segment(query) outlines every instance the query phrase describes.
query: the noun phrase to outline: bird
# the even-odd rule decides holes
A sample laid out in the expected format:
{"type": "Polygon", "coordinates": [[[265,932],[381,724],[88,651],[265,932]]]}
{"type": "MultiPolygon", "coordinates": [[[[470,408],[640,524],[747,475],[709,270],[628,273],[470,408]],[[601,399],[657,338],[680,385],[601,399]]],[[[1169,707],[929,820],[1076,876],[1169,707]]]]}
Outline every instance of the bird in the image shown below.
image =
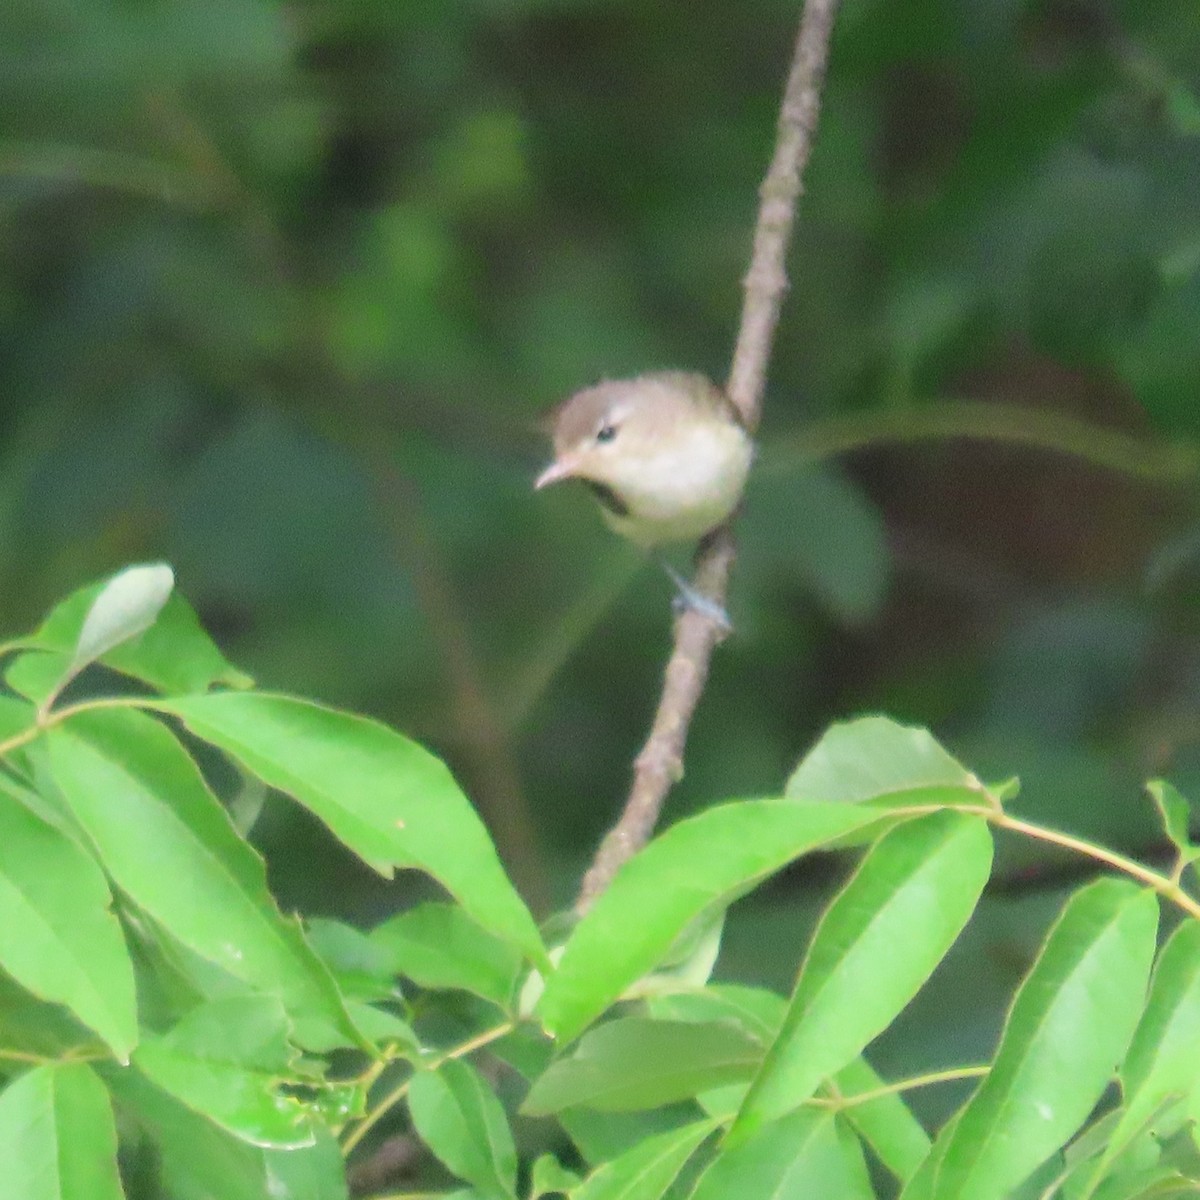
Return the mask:
{"type": "MultiPolygon", "coordinates": [[[[592,491],[610,528],[644,550],[653,551],[674,543],[697,541],[728,521],[738,506],[756,449],[739,412],[725,394],[703,374],[684,371],[656,371],[621,380],[605,380],[572,394],[551,413],[548,424],[553,444],[554,458],[535,480],[535,490],[574,479],[592,491]]],[[[720,606],[699,595],[666,562],[662,564],[679,588],[684,605],[702,610],[728,627],[728,620],[720,606]]]]}

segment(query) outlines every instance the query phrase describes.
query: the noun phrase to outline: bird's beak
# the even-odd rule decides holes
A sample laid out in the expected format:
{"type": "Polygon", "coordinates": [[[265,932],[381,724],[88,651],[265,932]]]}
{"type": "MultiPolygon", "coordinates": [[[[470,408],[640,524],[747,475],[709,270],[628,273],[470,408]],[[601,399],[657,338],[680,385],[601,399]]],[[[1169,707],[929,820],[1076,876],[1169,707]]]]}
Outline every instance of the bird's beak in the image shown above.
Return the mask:
{"type": "Polygon", "coordinates": [[[550,464],[536,479],[534,485],[536,491],[552,484],[571,477],[574,473],[576,465],[573,459],[568,457],[561,457],[550,464]]]}

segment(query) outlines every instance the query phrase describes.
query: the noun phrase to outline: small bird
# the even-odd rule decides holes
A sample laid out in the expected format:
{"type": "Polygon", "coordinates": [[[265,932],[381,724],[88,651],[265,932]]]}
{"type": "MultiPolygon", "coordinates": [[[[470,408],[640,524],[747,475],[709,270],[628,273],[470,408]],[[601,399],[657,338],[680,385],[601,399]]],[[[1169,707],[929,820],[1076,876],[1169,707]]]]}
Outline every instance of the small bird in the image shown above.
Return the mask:
{"type": "MultiPolygon", "coordinates": [[[[562,480],[579,480],[595,494],[607,525],[642,548],[655,549],[670,543],[697,540],[724,523],[737,507],[754,454],[754,444],[735,406],[710,380],[698,373],[667,371],[644,374],[628,380],[604,381],[573,394],[555,410],[550,420],[555,458],[534,482],[537,490],[562,480]]],[[[688,605],[699,608],[729,623],[718,606],[703,601],[667,566],[688,605]]]]}
{"type": "Polygon", "coordinates": [[[754,453],[753,443],[735,407],[707,377],[696,373],[669,371],[650,373],[627,380],[602,382],[573,394],[554,411],[550,422],[555,458],[534,482],[537,490],[562,480],[578,479],[594,493],[611,528],[645,549],[675,542],[695,541],[724,522],[737,506],[754,453]]]}

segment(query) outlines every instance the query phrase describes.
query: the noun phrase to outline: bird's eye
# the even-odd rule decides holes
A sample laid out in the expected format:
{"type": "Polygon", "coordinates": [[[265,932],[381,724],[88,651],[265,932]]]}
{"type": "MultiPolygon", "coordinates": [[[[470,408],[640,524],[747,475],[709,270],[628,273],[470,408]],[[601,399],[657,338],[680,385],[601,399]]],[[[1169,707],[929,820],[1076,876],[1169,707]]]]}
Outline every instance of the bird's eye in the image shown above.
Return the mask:
{"type": "Polygon", "coordinates": [[[601,443],[609,443],[615,439],[617,432],[617,426],[607,423],[600,426],[595,435],[596,442],[601,443]]]}

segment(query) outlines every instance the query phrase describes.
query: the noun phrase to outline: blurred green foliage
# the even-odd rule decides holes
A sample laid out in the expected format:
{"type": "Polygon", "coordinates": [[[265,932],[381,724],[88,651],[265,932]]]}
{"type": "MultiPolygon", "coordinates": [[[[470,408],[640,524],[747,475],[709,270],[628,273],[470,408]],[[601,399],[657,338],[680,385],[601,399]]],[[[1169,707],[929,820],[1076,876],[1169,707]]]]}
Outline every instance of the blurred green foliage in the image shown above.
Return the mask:
{"type": "MultiPolygon", "coordinates": [[[[537,905],[566,901],[597,837],[615,814],[654,701],[669,636],[669,586],[601,528],[583,495],[531,495],[539,412],[595,377],[673,365],[725,373],[757,199],[798,14],[793,0],[648,6],[628,0],[297,0],[8,0],[0,15],[0,623],[27,629],[57,595],[132,559],[167,558],[216,639],[263,682],[378,714],[446,755],[487,818],[517,878],[537,905]]],[[[1157,851],[1140,779],[1161,772],[1200,792],[1200,71],[1200,23],[1193,0],[845,0],[792,260],[793,285],[776,343],[762,434],[764,468],[748,496],[732,609],[739,634],[720,650],[674,811],[726,796],[776,793],[805,745],[833,718],[875,709],[934,726],[969,761],[1025,777],[1024,811],[1144,854],[1157,851]],[[1002,419],[994,442],[950,437],[965,399],[1021,406],[1022,446],[1002,419]],[[952,401],[939,436],[904,445],[907,420],[952,401]]],[[[271,804],[257,830],[288,904],[345,915],[392,906],[289,809],[271,804]]],[[[767,907],[727,942],[734,963],[772,983],[780,913],[767,907]]],[[[975,949],[1011,980],[1045,922],[1043,897],[1034,915],[975,949]]],[[[1055,867],[1012,851],[1013,886],[1053,884],[1055,867]]],[[[971,417],[980,434],[998,408],[971,417]]]]}

